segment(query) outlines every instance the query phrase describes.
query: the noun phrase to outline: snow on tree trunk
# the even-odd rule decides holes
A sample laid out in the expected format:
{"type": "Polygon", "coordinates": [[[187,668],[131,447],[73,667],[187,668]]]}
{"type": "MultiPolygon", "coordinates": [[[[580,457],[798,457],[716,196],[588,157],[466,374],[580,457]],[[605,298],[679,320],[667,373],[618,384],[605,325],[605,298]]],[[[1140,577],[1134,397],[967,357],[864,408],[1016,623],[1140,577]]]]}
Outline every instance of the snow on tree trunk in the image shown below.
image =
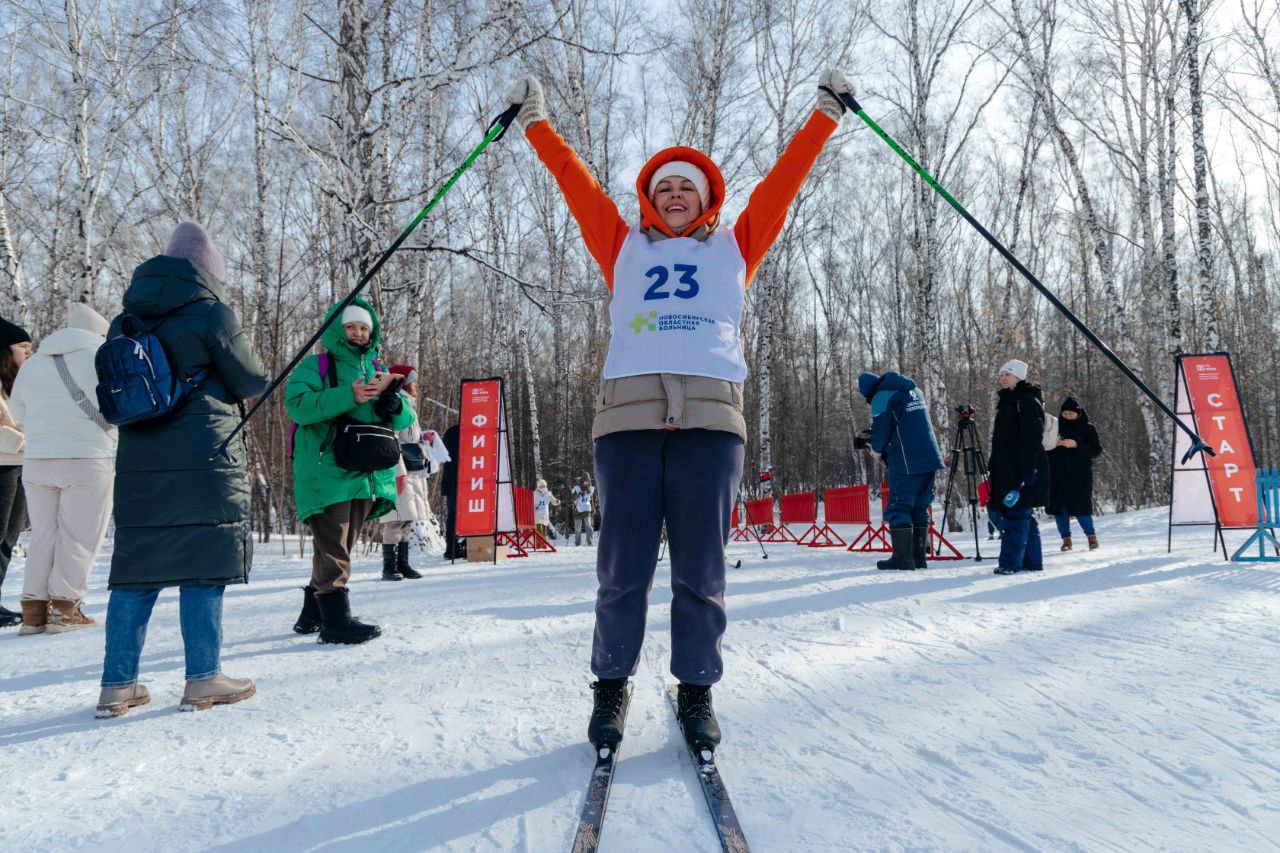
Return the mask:
{"type": "Polygon", "coordinates": [[[92,294],[95,271],[93,263],[93,233],[92,224],[96,202],[93,168],[90,159],[90,86],[87,67],[86,47],[78,0],[65,0],[64,7],[67,26],[67,49],[70,62],[73,107],[70,115],[72,159],[76,167],[75,206],[73,211],[75,234],[73,274],[73,298],[88,302],[92,294]]]}
{"type": "Polygon", "coordinates": [[[7,204],[2,188],[0,188],[0,276],[4,276],[0,283],[0,291],[3,295],[4,315],[20,323],[24,321],[25,305],[22,289],[21,266],[15,250],[7,213],[7,204]]]}
{"type": "Polygon", "coordinates": [[[519,353],[528,406],[531,438],[530,444],[535,480],[543,478],[538,402],[531,357],[529,336],[525,334],[520,336],[519,353]]]}

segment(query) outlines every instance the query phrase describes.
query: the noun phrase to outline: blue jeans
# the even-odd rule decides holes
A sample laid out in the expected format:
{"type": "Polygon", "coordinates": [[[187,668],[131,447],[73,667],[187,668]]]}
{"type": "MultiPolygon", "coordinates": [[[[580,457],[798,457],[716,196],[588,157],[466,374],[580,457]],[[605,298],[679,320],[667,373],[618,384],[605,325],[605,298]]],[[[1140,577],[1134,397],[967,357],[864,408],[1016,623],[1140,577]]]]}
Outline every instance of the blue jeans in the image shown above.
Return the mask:
{"type": "MultiPolygon", "coordinates": [[[[1055,517],[1056,525],[1061,536],[1065,538],[1071,535],[1070,516],[1069,509],[1065,506],[1061,506],[1059,512],[1055,517]]],[[[1091,536],[1095,535],[1095,531],[1092,516],[1088,515],[1080,515],[1075,517],[1086,536],[1091,536]]]]}
{"type": "Polygon", "coordinates": [[[1011,568],[1016,571],[1029,570],[1040,570],[1043,566],[1043,558],[1038,523],[1031,508],[1005,510],[1002,514],[1002,529],[1001,548],[998,563],[1001,568],[1011,568]]]}
{"type": "Polygon", "coordinates": [[[889,499],[885,513],[885,520],[891,529],[913,526],[924,526],[930,524],[929,509],[934,499],[936,472],[931,471],[924,474],[913,474],[890,475],[889,486],[890,490],[889,499]]]}
{"type": "MultiPolygon", "coordinates": [[[[101,687],[116,688],[129,686],[137,682],[140,659],[149,620],[161,588],[139,589],[112,589],[107,612],[105,633],[106,647],[101,687]]],[[[180,623],[184,644],[187,681],[212,678],[220,673],[220,650],[222,639],[222,618],[223,586],[183,585],[180,589],[180,623]]]]}

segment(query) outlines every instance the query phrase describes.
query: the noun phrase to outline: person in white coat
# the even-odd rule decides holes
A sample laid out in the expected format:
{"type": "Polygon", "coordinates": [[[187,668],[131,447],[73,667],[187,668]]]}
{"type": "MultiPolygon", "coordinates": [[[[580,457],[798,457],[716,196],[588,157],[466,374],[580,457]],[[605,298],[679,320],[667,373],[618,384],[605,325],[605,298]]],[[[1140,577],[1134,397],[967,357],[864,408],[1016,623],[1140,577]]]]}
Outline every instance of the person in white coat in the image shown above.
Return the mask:
{"type": "Polygon", "coordinates": [[[397,509],[382,518],[383,544],[383,580],[394,581],[404,578],[418,579],[423,576],[410,566],[409,548],[415,522],[424,521],[430,516],[428,489],[429,479],[428,461],[416,408],[419,391],[417,371],[410,365],[395,365],[390,368],[391,373],[405,378],[403,389],[412,400],[413,422],[396,434],[401,446],[401,458],[397,468],[397,509]]]}
{"type": "Polygon", "coordinates": [[[107,334],[109,322],[85,303],[71,302],[66,327],[47,336],[19,373],[10,402],[10,412],[27,437],[22,478],[32,527],[22,594],[23,624],[19,634],[60,633],[95,625],[80,609],[86,594],[89,573],[104,539],[112,507],[117,431],[98,412],[95,389],[97,382],[94,359],[107,334]]]}
{"type": "MultiPolygon", "coordinates": [[[[20,369],[32,352],[31,338],[23,328],[0,317],[0,587],[3,583],[11,558],[20,534],[26,527],[27,519],[26,505],[21,478],[25,440],[22,430],[10,413],[8,402],[20,369]]],[[[22,621],[20,615],[0,605],[0,627],[9,627],[22,621]]]]}
{"type": "Polygon", "coordinates": [[[550,515],[552,506],[561,506],[560,502],[549,489],[545,479],[538,479],[537,487],[533,495],[534,505],[534,520],[537,531],[545,539],[549,539],[551,522],[550,515]]]}

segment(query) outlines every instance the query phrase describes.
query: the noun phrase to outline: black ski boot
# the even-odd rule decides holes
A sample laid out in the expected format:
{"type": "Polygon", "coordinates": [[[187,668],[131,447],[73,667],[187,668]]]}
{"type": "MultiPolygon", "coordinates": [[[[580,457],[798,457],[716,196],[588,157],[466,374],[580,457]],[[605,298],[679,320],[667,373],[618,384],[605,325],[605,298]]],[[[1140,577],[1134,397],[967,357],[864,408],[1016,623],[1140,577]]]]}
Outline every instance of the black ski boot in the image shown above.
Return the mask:
{"type": "Polygon", "coordinates": [[[892,555],[888,558],[877,562],[877,569],[882,570],[912,570],[917,566],[912,554],[913,547],[914,527],[909,526],[905,527],[892,528],[890,532],[891,536],[892,555]]]}
{"type": "Polygon", "coordinates": [[[410,579],[419,579],[423,576],[410,566],[409,559],[409,542],[400,542],[396,547],[396,571],[405,578],[410,579]]]}
{"type": "Polygon", "coordinates": [[[397,546],[384,544],[383,547],[383,563],[382,580],[387,581],[399,581],[403,579],[401,575],[397,570],[397,555],[396,550],[397,546]]]}
{"type": "Polygon", "coordinates": [[[304,590],[304,601],[302,610],[292,629],[297,633],[305,635],[314,633],[320,630],[321,620],[320,612],[313,586],[308,585],[304,590]]]}
{"type": "Polygon", "coordinates": [[[918,525],[913,526],[912,553],[915,569],[919,570],[928,569],[927,559],[929,555],[930,537],[930,526],[926,524],[922,526],[918,525]]]}
{"type": "Polygon", "coordinates": [[[621,742],[632,689],[626,677],[618,679],[601,679],[591,684],[593,694],[593,709],[588,728],[588,739],[597,750],[604,748],[616,749],[621,742]]]}
{"type": "Polygon", "coordinates": [[[696,752],[703,750],[715,750],[721,740],[721,731],[713,711],[711,693],[711,686],[689,684],[681,682],[678,686],[677,697],[677,714],[682,732],[687,743],[696,752]]]}
{"type": "Polygon", "coordinates": [[[380,627],[363,623],[351,616],[348,590],[343,588],[316,597],[321,616],[321,625],[319,635],[319,643],[354,644],[364,643],[380,636],[381,632],[380,627]]]}

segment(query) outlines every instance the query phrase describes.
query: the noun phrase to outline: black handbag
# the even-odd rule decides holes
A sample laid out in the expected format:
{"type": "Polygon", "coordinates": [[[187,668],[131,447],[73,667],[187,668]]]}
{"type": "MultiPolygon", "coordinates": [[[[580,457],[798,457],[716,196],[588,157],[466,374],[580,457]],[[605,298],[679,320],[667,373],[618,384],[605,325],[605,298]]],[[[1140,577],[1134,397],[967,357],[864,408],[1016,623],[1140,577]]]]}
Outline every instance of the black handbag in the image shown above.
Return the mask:
{"type": "Polygon", "coordinates": [[[400,444],[400,453],[402,457],[407,471],[412,472],[424,471],[427,467],[427,462],[424,450],[420,442],[413,442],[400,444]]]}
{"type": "Polygon", "coordinates": [[[336,464],[345,470],[364,473],[368,473],[395,468],[400,458],[400,447],[394,430],[383,424],[364,424],[344,417],[337,420],[334,425],[333,450],[336,464]]]}

